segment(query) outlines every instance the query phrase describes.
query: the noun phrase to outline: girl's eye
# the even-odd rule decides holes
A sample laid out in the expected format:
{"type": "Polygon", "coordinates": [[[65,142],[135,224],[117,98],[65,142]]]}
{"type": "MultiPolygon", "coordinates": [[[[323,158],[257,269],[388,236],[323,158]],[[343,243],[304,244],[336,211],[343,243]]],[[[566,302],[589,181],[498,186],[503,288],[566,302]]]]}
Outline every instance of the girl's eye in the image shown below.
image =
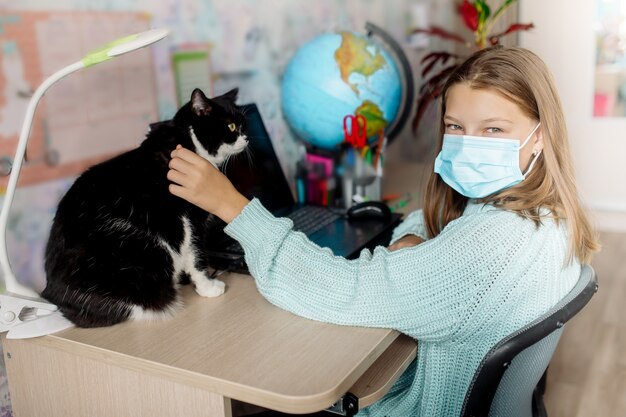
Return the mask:
{"type": "Polygon", "coordinates": [[[493,134],[502,133],[503,131],[502,129],[495,127],[491,127],[486,129],[487,132],[493,134]]]}
{"type": "Polygon", "coordinates": [[[228,124],[228,127],[231,132],[234,132],[236,130],[236,126],[235,123],[232,123],[228,124]]]}
{"type": "Polygon", "coordinates": [[[447,124],[446,127],[447,130],[453,131],[462,130],[462,127],[456,124],[447,124]]]}

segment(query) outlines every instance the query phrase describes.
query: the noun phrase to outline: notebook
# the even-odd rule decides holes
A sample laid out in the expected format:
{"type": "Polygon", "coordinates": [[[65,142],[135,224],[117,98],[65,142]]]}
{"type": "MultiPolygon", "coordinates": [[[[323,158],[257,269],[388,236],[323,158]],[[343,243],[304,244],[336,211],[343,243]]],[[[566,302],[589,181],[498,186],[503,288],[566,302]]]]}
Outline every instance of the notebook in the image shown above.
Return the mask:
{"type": "MultiPolygon", "coordinates": [[[[256,104],[242,105],[249,143],[247,151],[230,158],[223,171],[238,191],[250,199],[257,197],[265,207],[277,217],[290,217],[294,222],[294,229],[304,232],[311,241],[322,247],[329,247],[334,254],[351,259],[357,257],[363,248],[373,248],[378,245],[385,245],[389,242],[393,228],[400,222],[401,215],[394,213],[389,220],[370,219],[358,220],[347,220],[344,209],[297,203],[294,198],[256,104]]],[[[243,251],[238,243],[224,233],[219,239],[219,244],[214,245],[215,249],[209,250],[210,265],[215,268],[239,271],[247,271],[243,257],[243,251]]]]}

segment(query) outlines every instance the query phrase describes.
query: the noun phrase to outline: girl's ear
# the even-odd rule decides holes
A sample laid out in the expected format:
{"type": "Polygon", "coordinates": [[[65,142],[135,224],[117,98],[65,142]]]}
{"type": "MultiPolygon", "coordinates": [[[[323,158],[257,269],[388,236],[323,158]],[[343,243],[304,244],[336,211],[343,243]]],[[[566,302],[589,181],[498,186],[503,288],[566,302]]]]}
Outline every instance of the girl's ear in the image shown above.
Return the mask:
{"type": "Polygon", "coordinates": [[[544,146],[543,137],[542,126],[540,126],[535,133],[536,138],[533,143],[533,153],[531,154],[535,155],[543,150],[544,146]]]}

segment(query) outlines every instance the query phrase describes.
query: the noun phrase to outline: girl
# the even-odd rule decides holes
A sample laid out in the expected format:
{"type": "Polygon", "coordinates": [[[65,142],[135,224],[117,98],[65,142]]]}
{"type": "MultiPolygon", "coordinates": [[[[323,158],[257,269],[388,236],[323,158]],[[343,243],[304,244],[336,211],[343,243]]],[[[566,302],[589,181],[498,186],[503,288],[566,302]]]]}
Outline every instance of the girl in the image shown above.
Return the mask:
{"type": "Polygon", "coordinates": [[[291,220],[273,217],[258,201],[245,199],[218,170],[191,152],[180,147],[173,152],[168,175],[170,191],[227,221],[226,232],[242,244],[248,267],[262,295],[276,305],[303,317],[337,324],[393,328],[418,340],[418,357],[383,399],[358,414],[365,416],[459,416],[467,389],[483,356],[500,339],[540,316],[569,292],[578,279],[581,263],[588,263],[597,246],[594,234],[577,197],[564,118],[555,85],[545,64],[532,52],[519,48],[493,47],[476,52],[449,77],[441,96],[441,136],[438,153],[427,187],[424,209],[411,213],[393,234],[391,247],[362,252],[359,259],[348,261],[314,245],[302,233],[291,231],[291,220]]]}

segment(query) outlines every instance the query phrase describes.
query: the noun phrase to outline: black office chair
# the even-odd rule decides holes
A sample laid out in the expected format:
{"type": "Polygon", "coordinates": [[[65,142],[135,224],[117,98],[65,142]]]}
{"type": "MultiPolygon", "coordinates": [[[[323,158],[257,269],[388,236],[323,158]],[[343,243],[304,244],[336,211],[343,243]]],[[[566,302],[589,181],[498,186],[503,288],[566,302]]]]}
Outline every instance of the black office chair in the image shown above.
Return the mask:
{"type": "Polygon", "coordinates": [[[589,301],[598,288],[595,272],[589,265],[583,265],[577,285],[560,302],[539,318],[501,340],[485,356],[476,372],[466,395],[461,417],[481,417],[496,416],[519,417],[547,417],[543,399],[547,367],[559,341],[564,324],[582,309],[589,301]]]}

